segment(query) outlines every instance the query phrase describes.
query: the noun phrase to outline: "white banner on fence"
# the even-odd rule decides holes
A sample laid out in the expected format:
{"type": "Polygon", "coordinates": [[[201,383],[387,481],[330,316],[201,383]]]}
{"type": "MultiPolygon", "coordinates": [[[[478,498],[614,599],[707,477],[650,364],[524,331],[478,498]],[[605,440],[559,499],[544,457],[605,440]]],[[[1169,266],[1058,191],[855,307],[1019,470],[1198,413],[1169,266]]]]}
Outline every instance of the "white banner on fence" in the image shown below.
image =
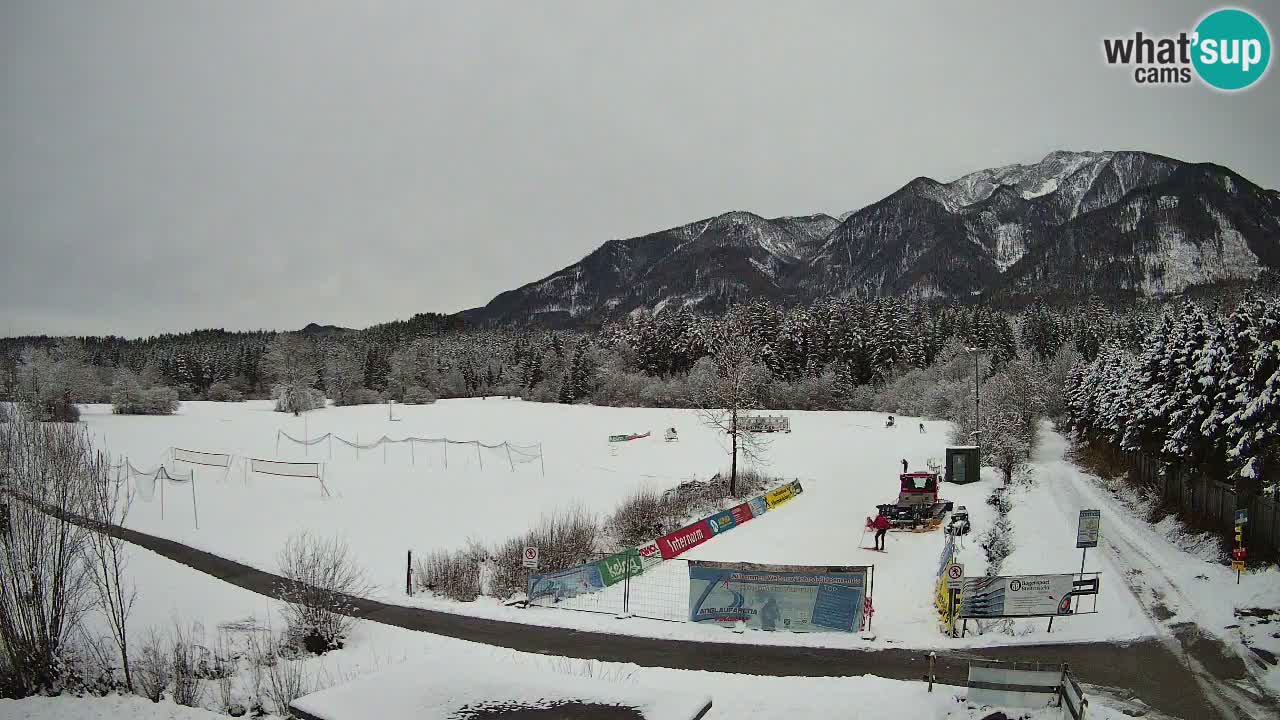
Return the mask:
{"type": "Polygon", "coordinates": [[[231,466],[232,456],[228,454],[189,450],[175,447],[173,451],[173,459],[177,461],[210,466],[227,468],[231,466]]]}
{"type": "Polygon", "coordinates": [[[1043,666],[1032,669],[1019,669],[1015,666],[974,661],[969,666],[967,700],[972,705],[982,705],[1029,708],[1045,707],[1057,699],[1062,676],[1062,669],[1043,666]]]}
{"type": "Polygon", "coordinates": [[[1041,575],[981,577],[967,577],[963,579],[962,598],[959,618],[1040,617],[1070,614],[1070,597],[1074,587],[1074,575],[1067,574],[1041,575]]]}
{"type": "Polygon", "coordinates": [[[296,477],[305,477],[320,478],[321,463],[308,463],[286,462],[255,459],[250,459],[250,468],[252,472],[281,476],[296,477]]]}

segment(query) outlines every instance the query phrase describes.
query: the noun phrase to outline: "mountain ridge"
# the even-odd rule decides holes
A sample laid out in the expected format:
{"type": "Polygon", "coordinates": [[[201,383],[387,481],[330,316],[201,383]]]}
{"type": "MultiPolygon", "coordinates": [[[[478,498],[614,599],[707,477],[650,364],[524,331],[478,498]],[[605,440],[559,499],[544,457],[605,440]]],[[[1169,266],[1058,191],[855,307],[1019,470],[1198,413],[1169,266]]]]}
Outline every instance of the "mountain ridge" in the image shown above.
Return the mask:
{"type": "Polygon", "coordinates": [[[1261,188],[1225,166],[1189,162],[1143,151],[1059,151],[1036,162],[976,170],[946,183],[919,175],[878,201],[838,215],[822,213],[768,218],[747,210],[734,210],[632,238],[609,240],[579,260],[543,278],[497,295],[489,304],[460,313],[469,324],[533,323],[556,326],[598,323],[641,309],[653,311],[674,307],[713,311],[740,300],[761,298],[777,302],[802,302],[823,296],[904,296],[936,300],[965,299],[979,293],[998,300],[1045,293],[1071,298],[1092,294],[1160,295],[1214,282],[1256,279],[1262,272],[1280,270],[1280,192],[1261,188]]]}

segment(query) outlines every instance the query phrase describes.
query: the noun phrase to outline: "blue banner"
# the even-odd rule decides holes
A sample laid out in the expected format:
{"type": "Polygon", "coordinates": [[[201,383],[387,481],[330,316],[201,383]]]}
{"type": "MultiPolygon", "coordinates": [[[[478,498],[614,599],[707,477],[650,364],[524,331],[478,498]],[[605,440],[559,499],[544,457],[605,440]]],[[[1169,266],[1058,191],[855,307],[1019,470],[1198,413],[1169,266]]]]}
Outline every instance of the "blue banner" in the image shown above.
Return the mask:
{"type": "Polygon", "coordinates": [[[786,630],[796,632],[818,632],[825,631],[856,632],[861,629],[867,585],[867,568],[863,566],[796,566],[690,561],[690,621],[732,625],[742,621],[750,628],[765,630],[786,630]]]}
{"type": "Polygon", "coordinates": [[[556,602],[579,595],[595,592],[604,588],[605,586],[598,564],[592,563],[559,571],[530,576],[529,602],[556,602]]]}

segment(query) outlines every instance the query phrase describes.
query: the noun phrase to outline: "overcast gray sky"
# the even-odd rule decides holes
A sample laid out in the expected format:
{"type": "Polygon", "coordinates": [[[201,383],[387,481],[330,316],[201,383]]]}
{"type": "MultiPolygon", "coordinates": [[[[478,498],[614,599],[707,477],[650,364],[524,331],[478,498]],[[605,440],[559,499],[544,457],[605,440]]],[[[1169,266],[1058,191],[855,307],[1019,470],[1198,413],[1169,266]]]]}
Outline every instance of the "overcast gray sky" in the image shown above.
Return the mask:
{"type": "MultiPolygon", "coordinates": [[[[1053,149],[1138,149],[1226,165],[1265,187],[1280,188],[1280,79],[1273,70],[1251,91],[1226,96],[1197,86],[1136,88],[1129,72],[1102,63],[1102,37],[1187,30],[1213,3],[1095,3],[817,2],[279,2],[0,2],[0,335],[34,332],[137,335],[199,327],[297,328],[311,321],[359,327],[420,312],[461,310],[570,264],[608,239],[633,236],[737,208],[773,215],[847,211],[873,202],[920,174],[946,181],[978,168],[1037,160],[1053,149]]],[[[1280,12],[1261,3],[1242,3],[1261,12],[1276,37],[1280,12]]]]}

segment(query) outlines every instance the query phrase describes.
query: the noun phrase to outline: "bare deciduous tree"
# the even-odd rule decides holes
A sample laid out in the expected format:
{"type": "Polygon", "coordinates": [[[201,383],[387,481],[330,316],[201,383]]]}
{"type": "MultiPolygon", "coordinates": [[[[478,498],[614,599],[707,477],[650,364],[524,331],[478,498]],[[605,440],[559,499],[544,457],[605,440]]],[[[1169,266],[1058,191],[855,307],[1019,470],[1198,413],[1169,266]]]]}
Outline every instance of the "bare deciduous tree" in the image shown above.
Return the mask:
{"type": "Polygon", "coordinates": [[[712,347],[712,357],[699,360],[690,375],[691,401],[706,424],[724,433],[729,438],[731,461],[730,492],[736,496],[739,454],[752,463],[762,461],[768,442],[759,434],[751,431],[743,421],[751,416],[751,409],[760,406],[760,394],[766,379],[766,373],[756,362],[756,350],[750,340],[728,327],[724,327],[712,347]]]}
{"type": "MultiPolygon", "coordinates": [[[[136,600],[136,589],[126,576],[127,552],[125,540],[105,532],[89,533],[85,547],[85,556],[97,598],[98,609],[107,621],[120,656],[126,685],[130,691],[134,690],[128,643],[128,620],[136,600]]],[[[88,517],[104,526],[124,526],[133,497],[118,471],[113,475],[109,472],[94,476],[88,497],[88,517]]]]}
{"type": "Polygon", "coordinates": [[[262,358],[263,367],[275,384],[276,410],[284,412],[293,412],[296,416],[301,412],[318,407],[315,403],[317,396],[324,398],[314,388],[319,378],[318,366],[313,346],[304,336],[286,333],[278,335],[262,358]]]}

